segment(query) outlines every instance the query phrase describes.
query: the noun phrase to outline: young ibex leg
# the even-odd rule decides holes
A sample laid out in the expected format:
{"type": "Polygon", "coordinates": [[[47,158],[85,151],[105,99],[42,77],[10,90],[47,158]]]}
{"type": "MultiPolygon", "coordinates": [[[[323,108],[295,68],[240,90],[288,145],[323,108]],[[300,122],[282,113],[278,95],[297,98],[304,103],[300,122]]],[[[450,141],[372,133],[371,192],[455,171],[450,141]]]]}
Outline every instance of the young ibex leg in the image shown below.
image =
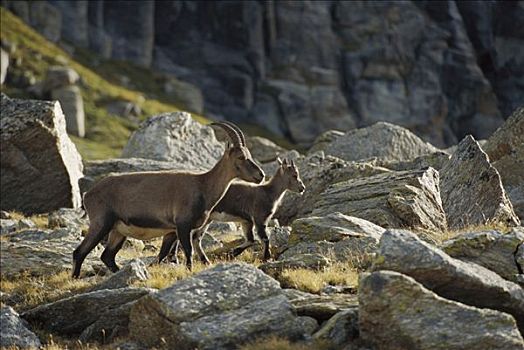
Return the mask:
{"type": "MultiPolygon", "coordinates": [[[[163,238],[162,244],[160,250],[156,263],[161,263],[171,251],[173,246],[175,242],[178,238],[177,231],[166,234],[163,238]]],[[[176,256],[176,251],[175,254],[176,256]]]]}
{"type": "Polygon", "coordinates": [[[201,262],[205,264],[210,264],[210,262],[203,249],[201,245],[201,243],[202,239],[206,232],[208,227],[210,227],[208,223],[201,228],[194,230],[192,234],[193,234],[193,245],[199,257],[201,262]]]}
{"type": "Polygon", "coordinates": [[[243,232],[244,232],[245,239],[244,243],[237,247],[232,251],[232,256],[235,257],[239,255],[245,250],[253,245],[254,245],[253,222],[249,221],[246,221],[242,223],[243,232]]]}
{"type": "Polygon", "coordinates": [[[101,259],[111,272],[118,272],[119,268],[115,261],[115,257],[118,252],[122,247],[126,239],[126,237],[115,230],[112,230],[109,235],[105,248],[101,256],[101,259]]]}
{"type": "Polygon", "coordinates": [[[114,215],[107,214],[98,218],[94,216],[91,221],[87,235],[78,247],[77,247],[73,253],[73,262],[72,277],[75,278],[79,277],[82,264],[86,257],[92,250],[111,230],[115,221],[114,215]]]}
{"type": "Polygon", "coordinates": [[[257,231],[257,235],[259,236],[263,243],[263,261],[266,261],[270,259],[271,255],[269,244],[269,239],[266,230],[266,225],[264,224],[258,224],[256,225],[257,231]]]}

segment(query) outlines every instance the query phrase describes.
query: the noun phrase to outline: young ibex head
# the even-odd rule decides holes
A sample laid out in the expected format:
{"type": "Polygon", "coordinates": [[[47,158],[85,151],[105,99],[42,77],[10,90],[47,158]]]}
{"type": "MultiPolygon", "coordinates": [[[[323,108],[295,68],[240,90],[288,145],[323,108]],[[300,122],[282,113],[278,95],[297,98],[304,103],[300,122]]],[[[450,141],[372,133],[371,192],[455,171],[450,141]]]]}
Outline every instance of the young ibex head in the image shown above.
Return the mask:
{"type": "Polygon", "coordinates": [[[211,125],[221,127],[228,135],[232,142],[232,144],[227,147],[225,151],[224,157],[232,166],[233,171],[236,177],[248,182],[260,183],[264,179],[265,175],[263,171],[253,160],[249,150],[246,145],[245,137],[240,129],[234,124],[227,122],[211,123],[211,125]]]}
{"type": "Polygon", "coordinates": [[[285,189],[301,194],[305,191],[305,186],[300,177],[299,172],[293,160],[289,161],[285,158],[283,162],[280,158],[276,158],[280,166],[275,175],[275,177],[279,177],[281,180],[285,189]]]}

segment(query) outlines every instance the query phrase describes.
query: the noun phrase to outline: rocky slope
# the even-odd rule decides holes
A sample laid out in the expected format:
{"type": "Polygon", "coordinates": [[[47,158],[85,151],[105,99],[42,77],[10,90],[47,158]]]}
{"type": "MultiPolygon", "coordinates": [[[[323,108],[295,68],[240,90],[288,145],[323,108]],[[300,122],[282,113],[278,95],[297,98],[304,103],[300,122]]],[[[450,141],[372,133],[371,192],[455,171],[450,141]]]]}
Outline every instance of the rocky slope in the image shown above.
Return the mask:
{"type": "MultiPolygon", "coordinates": [[[[173,264],[149,265],[155,258],[161,240],[143,242],[129,239],[116,260],[124,268],[112,275],[99,262],[100,245],[86,259],[81,280],[70,280],[71,253],[81,240],[89,222],[80,209],[64,208],[61,202],[29,200],[47,218],[27,217],[11,212],[1,212],[0,226],[1,302],[1,345],[28,348],[49,344],[54,335],[62,348],[79,339],[92,349],[103,344],[112,348],[252,349],[254,341],[263,349],[278,340],[292,349],[318,348],[363,350],[400,349],[524,349],[524,230],[505,189],[523,185],[503,157],[510,156],[521,163],[521,153],[509,151],[517,147],[523,115],[518,111],[490,139],[486,150],[471,136],[466,136],[449,155],[422,141],[402,127],[382,122],[349,133],[374,139],[359,143],[359,152],[349,153],[356,139],[333,131],[321,140],[322,149],[304,155],[260,139],[248,139],[254,155],[265,169],[275,171],[277,156],[294,158],[307,189],[303,196],[287,193],[268,230],[273,253],[272,261],[261,263],[259,244],[230,262],[224,257],[240,242],[238,229],[234,223],[213,224],[202,245],[212,259],[212,266],[196,264],[193,273],[173,264]]],[[[54,193],[78,197],[95,181],[111,173],[173,169],[206,170],[215,162],[223,146],[223,136],[194,121],[187,113],[170,113],[151,117],[130,137],[124,158],[85,163],[81,186],[72,188],[49,184],[45,175],[79,161],[56,151],[55,144],[69,143],[59,103],[13,99],[3,96],[1,122],[9,127],[8,141],[26,158],[13,158],[10,148],[1,148],[2,169],[11,169],[13,164],[26,167],[36,164],[42,176],[35,179],[33,172],[1,172],[2,181],[28,181],[43,194],[51,186],[54,193]],[[56,139],[40,146],[60,161],[39,165],[30,156],[35,142],[23,137],[30,132],[37,135],[44,131],[56,139]]],[[[20,202],[2,187],[2,208],[12,210],[20,202]]],[[[59,182],[72,181],[72,174],[53,177],[59,182]]]]}

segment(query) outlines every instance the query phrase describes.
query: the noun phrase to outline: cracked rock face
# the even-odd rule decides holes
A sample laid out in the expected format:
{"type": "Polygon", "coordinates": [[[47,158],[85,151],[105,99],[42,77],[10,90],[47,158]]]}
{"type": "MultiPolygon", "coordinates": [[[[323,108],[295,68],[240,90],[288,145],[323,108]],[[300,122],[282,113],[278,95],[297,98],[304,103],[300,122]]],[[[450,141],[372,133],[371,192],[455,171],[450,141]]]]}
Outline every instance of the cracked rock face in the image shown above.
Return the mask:
{"type": "Polygon", "coordinates": [[[79,207],[81,202],[78,181],[82,176],[83,167],[81,157],[76,148],[66,133],[66,122],[59,103],[48,101],[26,100],[12,99],[2,94],[1,101],[1,115],[0,122],[2,147],[0,154],[0,159],[2,170],[0,178],[2,191],[1,210],[16,210],[26,213],[40,213],[49,212],[62,207],[79,207]]]}
{"type": "Polygon", "coordinates": [[[451,229],[458,229],[469,226],[482,225],[489,223],[500,223],[511,226],[520,225],[520,220],[513,211],[513,207],[503,187],[499,173],[491,164],[487,155],[472,136],[466,136],[460,143],[451,158],[444,166],[441,171],[440,186],[443,206],[447,216],[448,224],[451,229]]]}
{"type": "Polygon", "coordinates": [[[182,349],[228,349],[263,335],[276,335],[296,340],[304,338],[311,329],[304,320],[297,316],[295,310],[281,290],[278,282],[254,267],[243,263],[222,264],[176,283],[172,286],[139,300],[132,308],[130,315],[130,333],[135,340],[146,346],[159,345],[162,338],[166,345],[182,349]]]}
{"type": "Polygon", "coordinates": [[[484,308],[477,308],[442,298],[426,288],[411,277],[392,271],[380,271],[365,275],[360,281],[359,296],[359,325],[361,338],[378,349],[389,349],[393,350],[410,349],[432,350],[437,349],[488,349],[513,350],[522,349],[523,339],[517,328],[513,317],[505,313],[484,308]]]}
{"type": "Polygon", "coordinates": [[[18,313],[12,308],[8,306],[0,308],[0,347],[5,348],[11,347],[22,348],[38,348],[42,345],[39,339],[33,332],[29,330],[27,322],[20,318],[18,313]]]}
{"type": "Polygon", "coordinates": [[[319,197],[312,215],[321,216],[336,212],[365,219],[383,227],[404,227],[425,229],[441,231],[447,227],[445,214],[442,206],[438,184],[439,180],[439,173],[432,168],[428,169],[398,172],[391,172],[337,183],[328,187],[319,197]]]}

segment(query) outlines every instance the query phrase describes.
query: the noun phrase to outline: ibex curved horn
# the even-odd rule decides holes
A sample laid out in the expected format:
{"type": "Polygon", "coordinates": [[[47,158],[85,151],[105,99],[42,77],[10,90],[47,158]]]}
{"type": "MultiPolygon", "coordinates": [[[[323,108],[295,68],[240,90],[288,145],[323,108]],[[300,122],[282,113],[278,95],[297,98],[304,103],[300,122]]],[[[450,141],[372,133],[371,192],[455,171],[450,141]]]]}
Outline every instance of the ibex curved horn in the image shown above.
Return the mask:
{"type": "Polygon", "coordinates": [[[242,145],[244,146],[248,145],[246,143],[245,137],[242,131],[238,126],[233,123],[228,121],[224,121],[223,123],[228,125],[236,131],[239,135],[242,142],[242,145]]]}
{"type": "Polygon", "coordinates": [[[244,146],[242,138],[238,131],[230,125],[225,123],[226,122],[214,122],[209,125],[214,126],[218,126],[222,128],[227,134],[231,140],[234,145],[240,147],[244,146]]]}

